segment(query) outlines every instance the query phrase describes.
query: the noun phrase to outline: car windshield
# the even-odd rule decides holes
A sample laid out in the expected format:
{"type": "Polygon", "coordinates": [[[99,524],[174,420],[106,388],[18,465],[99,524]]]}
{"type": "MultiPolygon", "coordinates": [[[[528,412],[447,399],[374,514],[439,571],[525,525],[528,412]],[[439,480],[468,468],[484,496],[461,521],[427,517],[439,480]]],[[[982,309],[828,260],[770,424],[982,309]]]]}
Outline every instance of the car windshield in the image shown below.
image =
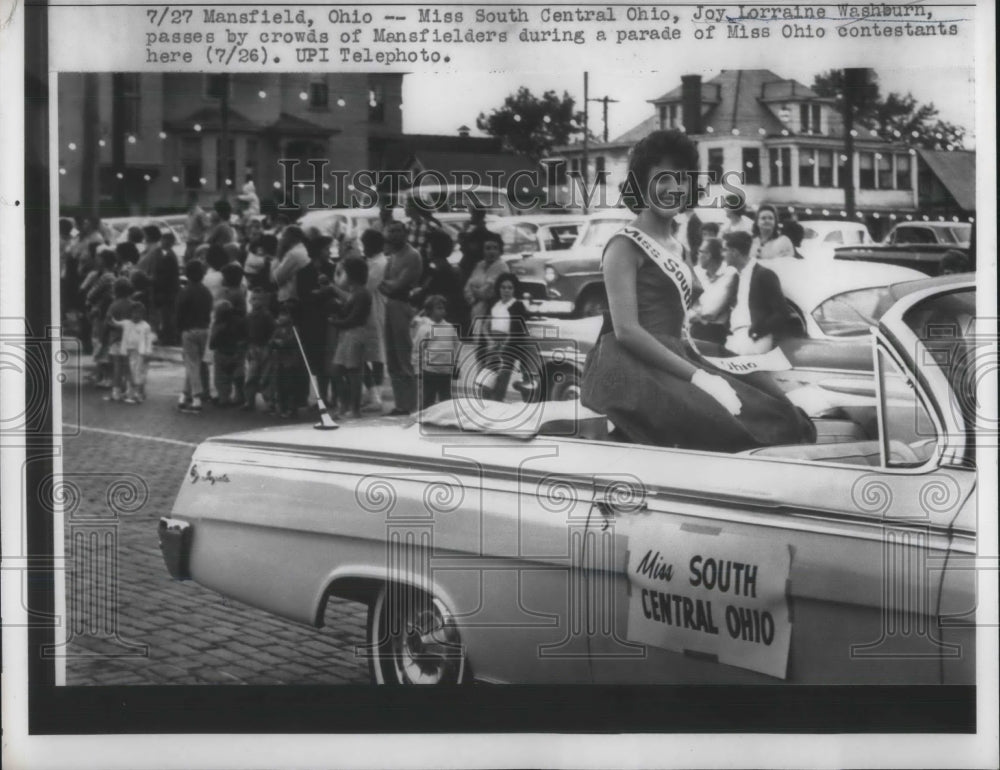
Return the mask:
{"type": "Polygon", "coordinates": [[[813,310],[812,315],[824,334],[833,337],[845,337],[866,335],[872,326],[876,325],[887,303],[884,301],[889,292],[888,287],[872,287],[845,292],[831,297],[813,310]]]}
{"type": "Polygon", "coordinates": [[[971,225],[967,224],[957,224],[945,230],[953,243],[963,245],[968,245],[971,240],[971,225]]]}
{"type": "Polygon", "coordinates": [[[624,217],[620,219],[607,219],[593,220],[589,225],[580,241],[580,246],[595,247],[603,247],[614,233],[615,233],[630,222],[631,218],[624,217]]]}
{"type": "Polygon", "coordinates": [[[575,241],[579,230],[579,225],[575,223],[573,224],[566,224],[552,225],[542,228],[542,236],[545,250],[550,251],[561,250],[569,248],[575,241]]]}
{"type": "Polygon", "coordinates": [[[536,235],[537,227],[529,222],[506,227],[501,230],[501,235],[504,245],[504,253],[512,254],[537,251],[537,244],[536,235]]]}

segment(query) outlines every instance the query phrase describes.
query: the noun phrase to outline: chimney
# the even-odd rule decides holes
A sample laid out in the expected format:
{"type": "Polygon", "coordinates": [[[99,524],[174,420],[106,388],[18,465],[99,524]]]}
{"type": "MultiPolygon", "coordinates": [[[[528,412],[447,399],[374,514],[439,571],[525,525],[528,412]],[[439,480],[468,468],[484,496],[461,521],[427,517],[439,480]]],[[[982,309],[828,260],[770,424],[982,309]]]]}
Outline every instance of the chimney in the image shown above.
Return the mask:
{"type": "Polygon", "coordinates": [[[471,129],[466,125],[463,125],[458,128],[458,133],[460,137],[466,138],[470,136],[471,129]]]}
{"type": "Polygon", "coordinates": [[[686,75],[681,77],[682,84],[681,89],[681,110],[682,124],[689,135],[701,134],[703,130],[702,123],[702,108],[701,75],[686,75]]]}

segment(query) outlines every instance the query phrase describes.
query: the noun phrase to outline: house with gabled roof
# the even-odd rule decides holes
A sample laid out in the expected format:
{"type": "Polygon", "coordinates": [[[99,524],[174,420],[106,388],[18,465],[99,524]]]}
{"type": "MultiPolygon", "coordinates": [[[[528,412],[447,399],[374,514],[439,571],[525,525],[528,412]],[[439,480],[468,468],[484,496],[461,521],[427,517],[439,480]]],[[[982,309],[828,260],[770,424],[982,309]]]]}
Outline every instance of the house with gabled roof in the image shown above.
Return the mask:
{"type": "MultiPolygon", "coordinates": [[[[726,172],[739,172],[749,206],[772,202],[803,218],[839,216],[845,204],[842,177],[847,169],[843,120],[835,100],[820,96],[803,84],[765,69],[723,71],[706,81],[699,75],[682,76],[680,85],[649,101],[655,114],[610,143],[592,143],[589,148],[588,177],[594,181],[597,171],[608,171],[606,184],[614,190],[626,177],[628,147],[651,130],[673,128],[684,130],[698,143],[702,171],[710,171],[719,178],[726,172]]],[[[916,210],[918,205],[916,152],[903,144],[858,128],[854,137],[853,180],[857,211],[864,217],[916,210]]],[[[558,156],[566,159],[570,172],[582,170],[582,145],[576,144],[556,149],[558,156]]],[[[726,192],[719,184],[709,186],[708,200],[717,199],[726,192]]]]}

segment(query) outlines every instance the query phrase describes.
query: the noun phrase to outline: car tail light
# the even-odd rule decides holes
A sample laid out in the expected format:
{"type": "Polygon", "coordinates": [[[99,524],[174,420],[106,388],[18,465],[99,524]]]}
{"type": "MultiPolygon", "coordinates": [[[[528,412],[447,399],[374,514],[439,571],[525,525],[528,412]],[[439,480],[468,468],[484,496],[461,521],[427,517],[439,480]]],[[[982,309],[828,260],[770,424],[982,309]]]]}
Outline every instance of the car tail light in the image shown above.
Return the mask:
{"type": "Polygon", "coordinates": [[[191,578],[189,567],[189,559],[193,529],[189,523],[178,519],[164,517],[160,519],[158,527],[159,544],[168,570],[172,578],[179,580],[186,580],[191,578]]]}

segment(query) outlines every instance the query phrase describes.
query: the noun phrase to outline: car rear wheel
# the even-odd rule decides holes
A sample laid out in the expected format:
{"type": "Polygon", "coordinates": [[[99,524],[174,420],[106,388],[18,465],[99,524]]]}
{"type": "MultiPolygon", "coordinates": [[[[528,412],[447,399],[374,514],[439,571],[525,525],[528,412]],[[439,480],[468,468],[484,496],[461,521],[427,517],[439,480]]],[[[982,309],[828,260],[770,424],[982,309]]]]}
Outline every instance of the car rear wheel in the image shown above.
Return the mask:
{"type": "Polygon", "coordinates": [[[467,682],[469,670],[459,630],[447,609],[437,598],[414,588],[397,584],[388,584],[369,607],[368,622],[369,668],[373,683],[389,685],[454,685],[467,682]]]}
{"type": "Polygon", "coordinates": [[[593,288],[585,291],[583,295],[579,298],[577,305],[577,313],[579,317],[590,317],[603,315],[608,309],[608,302],[606,294],[603,288],[593,288]]]}

